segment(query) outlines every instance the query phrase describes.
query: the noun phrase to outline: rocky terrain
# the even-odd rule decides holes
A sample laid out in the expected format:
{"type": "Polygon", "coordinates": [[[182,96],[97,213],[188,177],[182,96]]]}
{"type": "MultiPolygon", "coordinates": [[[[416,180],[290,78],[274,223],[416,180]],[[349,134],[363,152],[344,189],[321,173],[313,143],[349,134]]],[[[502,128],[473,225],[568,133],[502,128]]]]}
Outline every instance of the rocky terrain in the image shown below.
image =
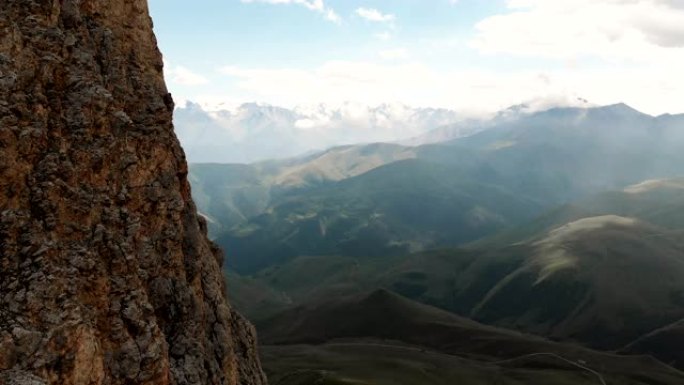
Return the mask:
{"type": "Polygon", "coordinates": [[[0,384],[53,384],[76,385],[115,384],[266,384],[256,353],[254,329],[227,305],[221,269],[221,252],[206,238],[206,224],[198,217],[190,194],[185,157],[173,131],[172,116],[174,105],[163,80],[162,63],[145,0],[4,0],[0,9],[0,384]]]}

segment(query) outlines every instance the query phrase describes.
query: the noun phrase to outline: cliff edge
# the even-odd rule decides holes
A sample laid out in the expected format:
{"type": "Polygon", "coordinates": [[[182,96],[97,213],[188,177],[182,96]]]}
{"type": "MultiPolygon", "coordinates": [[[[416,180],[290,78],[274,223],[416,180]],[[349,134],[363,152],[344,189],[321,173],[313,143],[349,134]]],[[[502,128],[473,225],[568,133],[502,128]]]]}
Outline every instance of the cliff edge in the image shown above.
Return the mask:
{"type": "Polygon", "coordinates": [[[254,330],[228,306],[224,292],[220,251],[206,238],[206,229],[191,199],[186,160],[172,127],[173,102],[164,84],[161,55],[158,50],[145,0],[3,0],[0,9],[0,384],[49,384],[72,385],[119,384],[232,384],[259,385],[267,383],[258,363],[254,330]]]}

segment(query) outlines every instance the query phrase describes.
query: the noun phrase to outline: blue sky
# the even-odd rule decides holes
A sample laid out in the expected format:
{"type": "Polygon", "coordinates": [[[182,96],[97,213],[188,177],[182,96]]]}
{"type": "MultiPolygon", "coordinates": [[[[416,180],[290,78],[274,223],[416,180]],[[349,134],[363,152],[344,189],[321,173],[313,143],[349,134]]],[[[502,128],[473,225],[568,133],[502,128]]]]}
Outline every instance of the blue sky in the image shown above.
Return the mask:
{"type": "Polygon", "coordinates": [[[191,100],[210,105],[231,105],[255,101],[289,107],[322,103],[333,104],[349,101],[372,105],[397,102],[417,106],[446,107],[464,111],[483,112],[496,110],[519,102],[572,103],[580,96],[600,105],[625,101],[649,113],[683,112],[684,86],[680,68],[684,65],[684,10],[678,0],[220,0],[149,0],[160,46],[164,54],[169,87],[178,101],[191,100]]]}

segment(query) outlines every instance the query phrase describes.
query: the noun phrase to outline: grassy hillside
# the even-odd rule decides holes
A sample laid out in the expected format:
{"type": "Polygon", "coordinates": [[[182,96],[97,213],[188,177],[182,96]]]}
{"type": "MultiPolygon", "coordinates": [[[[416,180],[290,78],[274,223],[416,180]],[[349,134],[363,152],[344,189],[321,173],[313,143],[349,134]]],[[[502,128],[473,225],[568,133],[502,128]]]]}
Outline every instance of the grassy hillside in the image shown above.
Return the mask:
{"type": "Polygon", "coordinates": [[[193,189],[193,196],[200,210],[205,216],[209,217],[212,235],[216,236],[249,219],[264,212],[282,194],[341,180],[360,175],[383,165],[416,156],[413,148],[391,144],[378,143],[369,145],[351,146],[343,146],[306,156],[276,161],[265,161],[247,165],[241,164],[190,164],[190,179],[193,189]]]}
{"type": "MultiPolygon", "coordinates": [[[[332,342],[320,345],[302,345],[262,346],[261,351],[262,362],[272,385],[312,385],[316,384],[337,385],[454,385],[528,385],[532,384],[575,385],[597,385],[602,383],[597,376],[553,357],[524,357],[497,365],[462,357],[444,354],[425,347],[408,345],[390,341],[354,341],[332,342]]],[[[660,365],[646,358],[626,359],[611,372],[601,370],[600,374],[607,384],[634,385],[674,385],[682,382],[682,374],[660,365]]]]}
{"type": "Polygon", "coordinates": [[[360,176],[287,197],[250,221],[217,238],[218,243],[228,251],[228,267],[242,273],[252,273],[271,265],[284,262],[297,256],[312,255],[382,256],[404,254],[443,245],[454,246],[486,235],[511,224],[520,222],[539,211],[538,206],[524,197],[514,195],[499,187],[480,184],[460,175],[450,167],[418,160],[408,160],[381,167],[360,176]]]}
{"type": "MultiPolygon", "coordinates": [[[[684,273],[684,248],[679,235],[634,219],[615,216],[603,216],[583,219],[565,224],[541,235],[531,242],[492,250],[446,250],[377,259],[341,257],[300,257],[280,266],[272,267],[255,275],[253,279],[288,297],[294,306],[310,301],[319,301],[351,295],[376,288],[385,288],[420,302],[432,305],[482,322],[565,340],[573,340],[593,346],[616,349],[653,330],[684,317],[684,284],[681,279],[684,273]]],[[[257,322],[270,314],[249,306],[243,310],[257,322]]]]}
{"type": "MultiPolygon", "coordinates": [[[[345,146],[299,158],[240,166],[195,165],[191,171],[199,207],[208,217],[212,234],[227,251],[230,268],[249,274],[300,255],[391,255],[458,245],[496,234],[504,227],[514,227],[555,207],[610,190],[619,190],[648,179],[678,176],[684,163],[684,135],[678,127],[681,117],[650,117],[623,105],[590,109],[556,109],[495,122],[483,132],[451,142],[411,148],[389,144],[345,146]]],[[[647,207],[639,213],[622,210],[620,206],[639,199],[626,195],[643,195],[625,191],[584,207],[569,206],[520,234],[501,238],[505,241],[583,217],[611,214],[640,218],[667,227],[679,226],[684,210],[683,202],[654,211],[647,207]]]]}
{"type": "Polygon", "coordinates": [[[301,158],[243,166],[198,166],[194,182],[199,188],[198,201],[218,242],[227,250],[227,266],[234,272],[227,283],[233,303],[255,321],[264,343],[264,362],[274,384],[524,384],[531,383],[568,384],[599,383],[597,373],[610,384],[683,384],[680,372],[643,357],[626,358],[593,351],[588,348],[652,355],[679,368],[684,365],[680,347],[684,312],[684,180],[671,178],[682,174],[684,140],[681,117],[650,117],[622,105],[595,109],[556,109],[513,119],[502,119],[478,134],[451,142],[411,148],[393,145],[346,146],[301,158]]]}
{"type": "Polygon", "coordinates": [[[682,349],[684,342],[684,320],[680,320],[674,323],[655,330],[641,337],[624,348],[622,352],[630,354],[640,354],[652,356],[671,366],[684,370],[684,352],[682,349]]]}
{"type": "Polygon", "coordinates": [[[500,247],[532,240],[555,228],[567,223],[583,218],[607,215],[616,215],[635,218],[673,230],[684,228],[684,178],[649,180],[628,186],[621,191],[603,192],[551,210],[527,223],[518,225],[472,243],[467,246],[473,248],[485,248],[500,247]]]}
{"type": "Polygon", "coordinates": [[[386,291],[381,291],[320,304],[313,304],[286,312],[261,325],[262,336],[267,344],[262,355],[265,367],[272,381],[277,384],[311,384],[318,383],[341,384],[446,384],[450,383],[487,384],[519,384],[543,382],[557,384],[596,384],[601,379],[609,383],[632,384],[675,384],[684,379],[684,375],[653,360],[636,357],[622,357],[551,342],[542,339],[484,326],[437,309],[416,303],[386,291]]]}
{"type": "Polygon", "coordinates": [[[680,239],[664,230],[633,219],[614,216],[583,218],[554,229],[543,238],[530,245],[524,263],[497,283],[471,311],[470,316],[482,321],[524,330],[565,340],[572,339],[600,347],[615,348],[644,333],[680,318],[684,311],[683,303],[684,287],[680,278],[684,272],[684,253],[680,239]]]}

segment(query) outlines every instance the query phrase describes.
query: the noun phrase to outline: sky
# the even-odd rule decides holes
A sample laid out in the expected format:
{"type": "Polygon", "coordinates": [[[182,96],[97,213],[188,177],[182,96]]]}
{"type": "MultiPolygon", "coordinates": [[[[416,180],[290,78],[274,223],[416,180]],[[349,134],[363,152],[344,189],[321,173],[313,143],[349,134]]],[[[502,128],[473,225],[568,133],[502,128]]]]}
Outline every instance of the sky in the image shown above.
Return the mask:
{"type": "Polygon", "coordinates": [[[521,103],[571,104],[582,98],[597,106],[623,102],[649,114],[684,113],[684,0],[193,0],[149,0],[158,41],[164,55],[167,83],[178,104],[190,100],[212,108],[230,108],[250,101],[286,107],[351,102],[372,106],[388,103],[400,103],[416,107],[441,107],[474,114],[492,112],[521,103]]]}

